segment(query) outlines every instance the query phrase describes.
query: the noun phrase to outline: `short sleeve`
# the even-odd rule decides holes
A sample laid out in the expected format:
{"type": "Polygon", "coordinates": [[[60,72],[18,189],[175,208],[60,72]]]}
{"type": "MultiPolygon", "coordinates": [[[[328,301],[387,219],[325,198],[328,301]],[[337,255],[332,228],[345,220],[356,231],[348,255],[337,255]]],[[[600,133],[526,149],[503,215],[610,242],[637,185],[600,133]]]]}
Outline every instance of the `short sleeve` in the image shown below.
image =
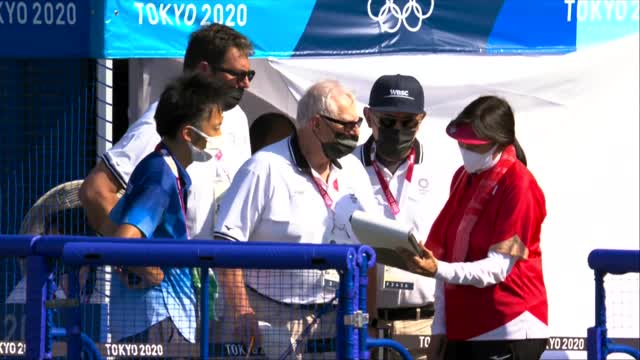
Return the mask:
{"type": "Polygon", "coordinates": [[[253,167],[252,165],[257,162],[255,156],[244,164],[238,171],[234,177],[232,182],[221,202],[215,226],[215,231],[214,236],[236,241],[248,241],[261,215],[265,205],[270,184],[268,180],[269,174],[269,167],[253,167]]]}
{"type": "Polygon", "coordinates": [[[545,201],[541,190],[533,178],[525,168],[517,174],[516,179],[512,179],[505,184],[504,192],[500,196],[500,205],[495,222],[495,234],[492,239],[492,249],[497,252],[527,258],[527,250],[534,242],[539,241],[541,226],[545,216],[545,201]],[[520,250],[518,246],[524,246],[520,250]]]}
{"type": "Polygon", "coordinates": [[[111,220],[118,224],[129,224],[139,229],[146,238],[151,237],[161,222],[164,213],[168,207],[170,200],[170,196],[167,190],[162,186],[161,181],[162,174],[156,172],[152,172],[143,176],[140,180],[132,181],[125,194],[118,202],[110,214],[111,220]]]}
{"type": "Polygon", "coordinates": [[[133,171],[141,160],[147,155],[153,151],[161,139],[156,130],[156,126],[154,117],[157,105],[155,102],[141,118],[132,124],[120,140],[110,149],[102,155],[102,160],[110,171],[116,177],[123,187],[126,187],[133,171]]]}

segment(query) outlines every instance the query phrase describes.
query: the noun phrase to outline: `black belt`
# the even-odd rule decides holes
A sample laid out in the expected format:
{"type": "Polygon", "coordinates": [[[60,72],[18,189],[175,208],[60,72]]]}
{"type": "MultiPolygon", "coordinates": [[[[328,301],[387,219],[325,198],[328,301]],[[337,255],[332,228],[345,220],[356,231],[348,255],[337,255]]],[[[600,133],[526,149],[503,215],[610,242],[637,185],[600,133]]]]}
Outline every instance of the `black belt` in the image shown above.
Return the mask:
{"type": "Polygon", "coordinates": [[[434,307],[432,303],[420,307],[402,308],[382,309],[378,309],[378,316],[379,320],[389,321],[408,320],[418,320],[432,318],[434,314],[434,307]]]}

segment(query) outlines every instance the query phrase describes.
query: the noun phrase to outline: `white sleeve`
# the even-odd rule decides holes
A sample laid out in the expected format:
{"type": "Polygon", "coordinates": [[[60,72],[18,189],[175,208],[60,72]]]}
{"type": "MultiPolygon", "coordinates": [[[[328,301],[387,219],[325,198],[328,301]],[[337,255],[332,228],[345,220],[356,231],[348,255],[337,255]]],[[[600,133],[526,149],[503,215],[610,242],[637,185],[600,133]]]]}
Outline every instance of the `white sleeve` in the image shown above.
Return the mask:
{"type": "Polygon", "coordinates": [[[232,182],[221,201],[217,217],[214,228],[214,237],[219,238],[236,241],[248,241],[253,231],[256,224],[259,220],[267,200],[270,185],[269,176],[269,167],[256,166],[255,156],[242,165],[234,177],[232,182]]]}
{"type": "Polygon", "coordinates": [[[233,149],[233,159],[240,163],[230,164],[231,172],[235,173],[245,160],[251,157],[251,148],[250,144],[248,120],[243,110],[238,105],[230,110],[224,112],[224,117],[221,129],[225,138],[225,142],[229,141],[231,145],[228,149],[233,149]]]}
{"type": "Polygon", "coordinates": [[[435,294],[434,307],[435,311],[433,321],[431,327],[432,335],[446,334],[446,325],[445,306],[444,281],[436,278],[435,289],[435,294]]]}
{"type": "Polygon", "coordinates": [[[502,282],[507,276],[518,259],[517,257],[512,256],[490,251],[486,258],[473,262],[465,262],[449,263],[438,260],[438,267],[436,275],[436,279],[452,284],[463,285],[469,285],[481,288],[496,284],[502,282]]]}
{"type": "Polygon", "coordinates": [[[125,188],[133,171],[139,162],[147,155],[152,152],[160,141],[160,137],[156,130],[156,125],[154,117],[157,104],[155,102],[142,117],[131,125],[121,139],[110,149],[102,155],[102,159],[106,166],[121,184],[125,188]]]}

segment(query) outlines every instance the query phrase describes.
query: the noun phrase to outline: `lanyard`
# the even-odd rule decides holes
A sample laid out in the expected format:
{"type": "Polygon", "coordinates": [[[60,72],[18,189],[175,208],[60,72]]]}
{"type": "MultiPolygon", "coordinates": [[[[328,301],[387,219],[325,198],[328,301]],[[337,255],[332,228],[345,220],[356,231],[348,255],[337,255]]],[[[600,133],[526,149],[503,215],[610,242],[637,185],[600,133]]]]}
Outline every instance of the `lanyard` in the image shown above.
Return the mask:
{"type": "Polygon", "coordinates": [[[183,188],[180,179],[179,173],[176,162],[172,156],[166,148],[165,149],[162,143],[161,143],[157,145],[156,150],[160,152],[167,163],[173,171],[175,167],[175,173],[179,197],[181,208],[185,222],[185,225],[187,238],[189,238],[189,231],[186,225],[187,218],[186,213],[186,207],[183,194],[183,188]]]}
{"type": "MultiPolygon", "coordinates": [[[[322,183],[315,177],[311,171],[310,170],[310,174],[315,185],[324,201],[325,204],[327,208],[331,209],[333,204],[333,201],[326,189],[324,187],[322,183]]],[[[334,181],[334,187],[337,191],[338,187],[338,181],[336,178],[334,181]]]]}
{"type": "MultiPolygon", "coordinates": [[[[391,191],[388,183],[385,179],[380,168],[375,159],[375,144],[372,148],[371,161],[372,159],[372,165],[387,201],[394,215],[397,216],[400,211],[398,203],[391,191]]],[[[415,159],[415,148],[412,148],[408,156],[408,166],[405,179],[409,184],[411,181],[414,167],[415,159]]]]}

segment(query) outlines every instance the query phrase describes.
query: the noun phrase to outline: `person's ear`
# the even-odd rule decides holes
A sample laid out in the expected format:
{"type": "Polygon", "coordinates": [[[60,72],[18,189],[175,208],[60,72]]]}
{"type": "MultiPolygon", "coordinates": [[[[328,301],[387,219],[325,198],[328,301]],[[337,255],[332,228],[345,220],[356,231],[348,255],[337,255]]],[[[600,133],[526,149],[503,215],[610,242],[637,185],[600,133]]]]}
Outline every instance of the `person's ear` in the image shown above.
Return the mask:
{"type": "Polygon", "coordinates": [[[182,126],[179,132],[179,138],[188,143],[192,142],[192,132],[189,128],[189,126],[182,126]]]}
{"type": "Polygon", "coordinates": [[[210,72],[213,70],[207,61],[200,61],[197,66],[196,69],[201,72],[206,73],[210,72]]]}
{"type": "Polygon", "coordinates": [[[313,128],[318,129],[320,128],[319,118],[320,117],[316,115],[312,117],[310,121],[313,128]]]}
{"type": "Polygon", "coordinates": [[[372,123],[371,117],[373,116],[372,111],[369,107],[364,107],[363,110],[363,114],[367,124],[369,128],[373,128],[372,123]]]}

